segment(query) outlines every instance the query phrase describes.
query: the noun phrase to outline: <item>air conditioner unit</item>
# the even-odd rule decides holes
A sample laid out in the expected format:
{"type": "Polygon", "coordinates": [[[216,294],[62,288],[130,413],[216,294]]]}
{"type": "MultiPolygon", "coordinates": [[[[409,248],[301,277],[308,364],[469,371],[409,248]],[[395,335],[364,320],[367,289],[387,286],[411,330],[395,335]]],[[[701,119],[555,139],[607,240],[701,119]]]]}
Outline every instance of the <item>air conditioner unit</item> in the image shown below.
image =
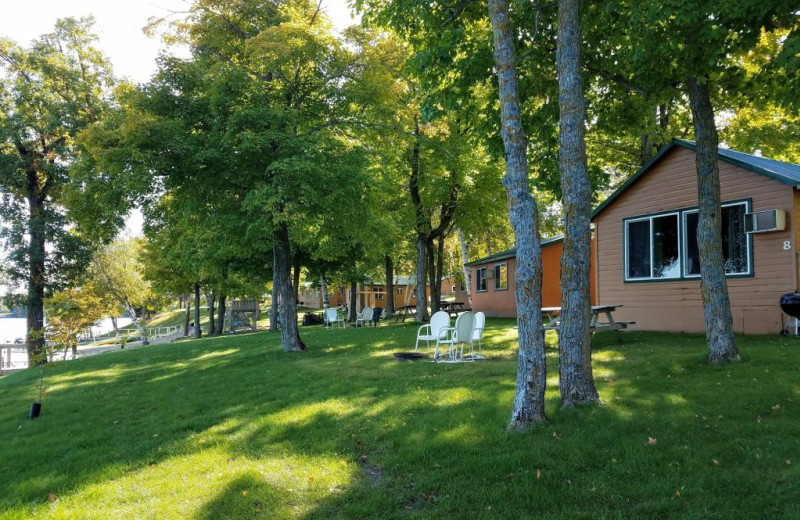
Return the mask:
{"type": "Polygon", "coordinates": [[[495,277],[495,271],[492,269],[487,269],[487,278],[490,279],[494,279],[495,277]]]}
{"type": "Polygon", "coordinates": [[[770,210],[753,213],[747,213],[745,216],[745,233],[756,233],[785,230],[786,226],[786,210],[775,209],[777,210],[770,210]]]}

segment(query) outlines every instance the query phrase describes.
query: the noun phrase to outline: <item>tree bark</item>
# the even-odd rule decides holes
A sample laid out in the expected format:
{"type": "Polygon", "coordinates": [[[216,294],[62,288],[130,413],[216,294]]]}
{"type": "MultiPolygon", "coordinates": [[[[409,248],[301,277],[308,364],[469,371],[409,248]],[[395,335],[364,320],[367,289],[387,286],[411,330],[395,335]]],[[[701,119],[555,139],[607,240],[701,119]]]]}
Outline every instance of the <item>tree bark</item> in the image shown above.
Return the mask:
{"type": "Polygon", "coordinates": [[[216,322],[215,318],[216,302],[216,295],[212,293],[206,293],[208,311],[209,319],[209,325],[208,334],[212,335],[216,334],[216,322]]]}
{"type": "Polygon", "coordinates": [[[355,281],[351,281],[350,284],[348,312],[347,321],[350,322],[355,322],[357,314],[356,307],[357,309],[357,303],[358,283],[355,281]]]}
{"type": "Polygon", "coordinates": [[[591,316],[590,275],[591,230],[590,225],[592,188],[588,173],[585,140],[585,101],[581,71],[580,40],[580,0],[558,0],[557,64],[559,87],[560,128],[559,133],[559,162],[565,223],[564,247],[561,260],[561,322],[559,336],[559,380],[562,407],[568,407],[599,402],[599,397],[592,375],[590,320],[591,316]]]}
{"type": "Polygon", "coordinates": [[[469,248],[473,240],[466,241],[463,231],[464,230],[458,229],[459,246],[460,246],[463,275],[465,282],[465,291],[467,295],[469,307],[472,308],[471,269],[465,265],[469,262],[469,248]]]}
{"type": "Polygon", "coordinates": [[[290,275],[291,253],[288,229],[286,223],[280,223],[274,234],[274,255],[275,277],[274,283],[280,300],[280,314],[282,345],[284,352],[305,351],[308,347],[300,338],[297,324],[296,301],[290,275]]]}
{"type": "Polygon", "coordinates": [[[519,343],[519,353],[515,395],[512,406],[509,428],[524,429],[532,425],[546,421],[545,409],[546,363],[541,315],[542,287],[542,264],[537,207],[528,185],[526,138],[522,127],[517,84],[517,75],[514,54],[514,36],[508,15],[509,7],[507,0],[489,0],[489,14],[493,30],[495,71],[498,77],[501,112],[501,133],[505,149],[506,173],[502,181],[507,190],[510,218],[517,244],[517,264],[515,272],[515,290],[519,343]]]}
{"type": "Polygon", "coordinates": [[[274,332],[278,330],[278,305],[279,297],[277,289],[276,276],[277,270],[275,266],[273,266],[273,286],[272,291],[270,313],[269,317],[270,323],[269,330],[274,332]]]}
{"type": "Polygon", "coordinates": [[[710,95],[708,80],[691,77],[688,81],[689,96],[696,142],[696,161],[699,214],[697,232],[697,239],[701,272],[701,293],[703,302],[706,336],[709,349],[709,362],[714,363],[724,363],[736,361],[740,359],[732,329],[732,319],[723,258],[721,231],[722,214],[718,162],[718,138],[710,95]]]}
{"type": "Polygon", "coordinates": [[[226,306],[227,296],[225,293],[221,293],[219,298],[217,319],[216,324],[216,328],[215,333],[219,335],[223,334],[225,317],[226,311],[226,306]]]}
{"type": "Polygon", "coordinates": [[[428,321],[429,317],[427,308],[426,279],[428,266],[427,264],[428,260],[427,239],[423,236],[418,236],[416,243],[417,256],[416,267],[416,295],[417,299],[416,308],[415,321],[420,322],[428,321]]]}
{"type": "Polygon", "coordinates": [[[194,338],[201,338],[200,317],[200,284],[195,282],[194,287],[194,327],[194,338]]]}
{"type": "Polygon", "coordinates": [[[112,323],[112,327],[116,335],[117,332],[118,334],[118,325],[117,318],[114,316],[110,316],[111,321],[112,323]]]}
{"type": "Polygon", "coordinates": [[[322,298],[322,304],[324,309],[328,308],[330,304],[327,283],[327,281],[325,277],[325,273],[322,273],[320,277],[320,286],[322,298]]]}
{"type": "Polygon", "coordinates": [[[186,304],[185,310],[184,329],[184,337],[188,337],[189,333],[189,328],[191,308],[191,299],[187,296],[185,304],[186,304]]]}
{"type": "Polygon", "coordinates": [[[394,265],[391,256],[385,255],[386,302],[385,304],[384,317],[386,319],[392,318],[394,311],[394,265]]]}
{"type": "Polygon", "coordinates": [[[27,312],[27,331],[26,338],[29,366],[38,366],[48,361],[46,355],[44,331],[44,294],[46,283],[46,250],[45,246],[46,238],[46,217],[44,203],[46,199],[40,192],[38,177],[36,170],[29,170],[27,174],[28,180],[28,202],[29,206],[28,229],[29,236],[28,253],[29,268],[28,277],[27,312]]]}
{"type": "Polygon", "coordinates": [[[293,262],[293,268],[292,272],[293,276],[293,291],[295,305],[299,303],[299,287],[301,271],[301,262],[299,258],[295,258],[293,262]]]}

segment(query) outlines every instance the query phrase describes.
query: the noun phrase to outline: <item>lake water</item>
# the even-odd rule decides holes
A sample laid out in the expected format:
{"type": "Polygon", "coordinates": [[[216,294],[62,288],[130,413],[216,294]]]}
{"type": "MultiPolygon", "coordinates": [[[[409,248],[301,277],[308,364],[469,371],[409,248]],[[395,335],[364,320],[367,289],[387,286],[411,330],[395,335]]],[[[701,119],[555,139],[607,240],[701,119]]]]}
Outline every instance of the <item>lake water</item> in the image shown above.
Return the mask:
{"type": "MultiPolygon", "coordinates": [[[[20,338],[25,339],[27,326],[26,328],[26,318],[0,318],[0,343],[12,343],[15,339],[20,338]]],[[[97,325],[91,329],[95,335],[100,335],[113,329],[113,325],[110,318],[106,318],[97,325]]],[[[126,317],[116,319],[119,327],[123,327],[131,323],[131,319],[126,317]]]]}

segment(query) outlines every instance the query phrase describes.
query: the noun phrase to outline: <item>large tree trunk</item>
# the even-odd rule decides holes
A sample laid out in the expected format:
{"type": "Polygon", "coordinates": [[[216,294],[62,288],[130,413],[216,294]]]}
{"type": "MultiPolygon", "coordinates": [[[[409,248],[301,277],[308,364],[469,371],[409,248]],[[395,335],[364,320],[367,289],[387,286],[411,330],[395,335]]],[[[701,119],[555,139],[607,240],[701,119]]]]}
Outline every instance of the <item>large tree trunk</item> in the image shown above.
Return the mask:
{"type": "Polygon", "coordinates": [[[320,285],[322,300],[322,305],[325,310],[330,306],[329,299],[327,281],[325,277],[325,273],[322,273],[320,277],[320,285]]]}
{"type": "Polygon", "coordinates": [[[697,231],[697,239],[701,272],[701,291],[703,303],[706,334],[709,350],[709,362],[714,363],[725,363],[740,360],[732,329],[732,319],[723,258],[721,232],[722,215],[718,163],[718,137],[715,125],[713,108],[710,98],[708,79],[701,82],[696,76],[688,80],[689,96],[696,142],[696,161],[699,217],[697,231]]]}
{"type": "Polygon", "coordinates": [[[458,235],[460,248],[463,273],[465,283],[465,287],[470,309],[472,307],[471,268],[466,266],[469,261],[469,248],[472,242],[472,240],[467,241],[462,230],[458,228],[458,235]]]}
{"type": "Polygon", "coordinates": [[[45,198],[39,195],[38,175],[36,171],[28,171],[28,190],[29,218],[28,231],[29,235],[28,254],[29,265],[28,282],[27,313],[27,333],[26,338],[29,366],[37,366],[47,362],[44,332],[44,294],[46,283],[45,261],[46,257],[45,241],[46,231],[46,218],[44,204],[45,198]]]}
{"type": "Polygon", "coordinates": [[[195,282],[194,287],[194,338],[201,338],[200,317],[200,284],[195,282]]]}
{"type": "Polygon", "coordinates": [[[515,290],[519,343],[519,356],[515,394],[512,406],[509,428],[521,429],[546,421],[545,409],[546,367],[543,330],[541,321],[542,275],[541,245],[539,237],[537,207],[529,189],[527,170],[526,139],[521,123],[517,84],[517,75],[513,48],[514,38],[508,14],[509,7],[507,0],[489,0],[489,13],[493,29],[495,70],[498,78],[501,110],[501,132],[505,149],[506,171],[503,182],[507,190],[510,218],[517,244],[517,264],[515,272],[515,290]]]}
{"type": "Polygon", "coordinates": [[[384,313],[384,318],[388,319],[392,318],[394,311],[394,265],[391,256],[385,255],[386,302],[386,307],[384,313]]]}
{"type": "Polygon", "coordinates": [[[591,230],[590,226],[592,189],[588,173],[585,143],[585,102],[581,72],[580,45],[580,0],[558,0],[558,38],[557,63],[559,88],[560,126],[559,164],[565,220],[564,247],[561,260],[561,322],[559,336],[559,380],[562,406],[567,407],[598,402],[599,398],[592,376],[590,320],[591,316],[590,275],[591,230]]]}
{"type": "Polygon", "coordinates": [[[216,302],[216,295],[212,293],[206,293],[208,311],[209,319],[209,327],[208,332],[210,336],[216,334],[216,322],[215,318],[216,302]]]}
{"type": "Polygon", "coordinates": [[[274,283],[280,300],[280,314],[282,345],[284,352],[302,351],[307,350],[307,346],[300,338],[297,324],[296,301],[290,275],[291,253],[288,229],[285,223],[280,223],[274,234],[274,255],[275,277],[274,283]]]}
{"type": "Polygon", "coordinates": [[[112,323],[112,327],[116,335],[117,333],[118,335],[118,325],[117,318],[114,316],[110,316],[111,321],[112,323]]]}
{"type": "Polygon", "coordinates": [[[223,334],[225,318],[226,310],[226,306],[227,296],[225,293],[221,293],[219,298],[217,320],[215,333],[219,335],[223,334]]]}

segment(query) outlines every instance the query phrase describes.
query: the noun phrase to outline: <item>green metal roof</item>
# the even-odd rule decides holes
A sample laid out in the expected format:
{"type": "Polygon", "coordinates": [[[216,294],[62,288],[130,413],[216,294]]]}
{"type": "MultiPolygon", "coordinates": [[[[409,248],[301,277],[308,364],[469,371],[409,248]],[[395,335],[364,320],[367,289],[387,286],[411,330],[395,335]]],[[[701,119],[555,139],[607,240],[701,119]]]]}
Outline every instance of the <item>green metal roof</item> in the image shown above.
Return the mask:
{"type": "MultiPolygon", "coordinates": [[[[795,188],[800,188],[800,165],[769,159],[724,148],[718,148],[718,154],[719,160],[732,164],[791,186],[795,188]]],[[[655,157],[641,168],[625,182],[594,210],[592,218],[596,216],[632,184],[655,164],[661,160],[669,151],[678,146],[692,150],[696,150],[696,142],[678,139],[674,139],[665,146],[655,157]]]]}
{"type": "MultiPolygon", "coordinates": [[[[505,250],[471,262],[466,263],[465,266],[469,267],[482,264],[484,264],[516,257],[516,248],[512,248],[505,250]]],[[[541,246],[546,247],[553,244],[560,243],[564,240],[563,234],[558,236],[544,239],[541,240],[541,246]]]]}

